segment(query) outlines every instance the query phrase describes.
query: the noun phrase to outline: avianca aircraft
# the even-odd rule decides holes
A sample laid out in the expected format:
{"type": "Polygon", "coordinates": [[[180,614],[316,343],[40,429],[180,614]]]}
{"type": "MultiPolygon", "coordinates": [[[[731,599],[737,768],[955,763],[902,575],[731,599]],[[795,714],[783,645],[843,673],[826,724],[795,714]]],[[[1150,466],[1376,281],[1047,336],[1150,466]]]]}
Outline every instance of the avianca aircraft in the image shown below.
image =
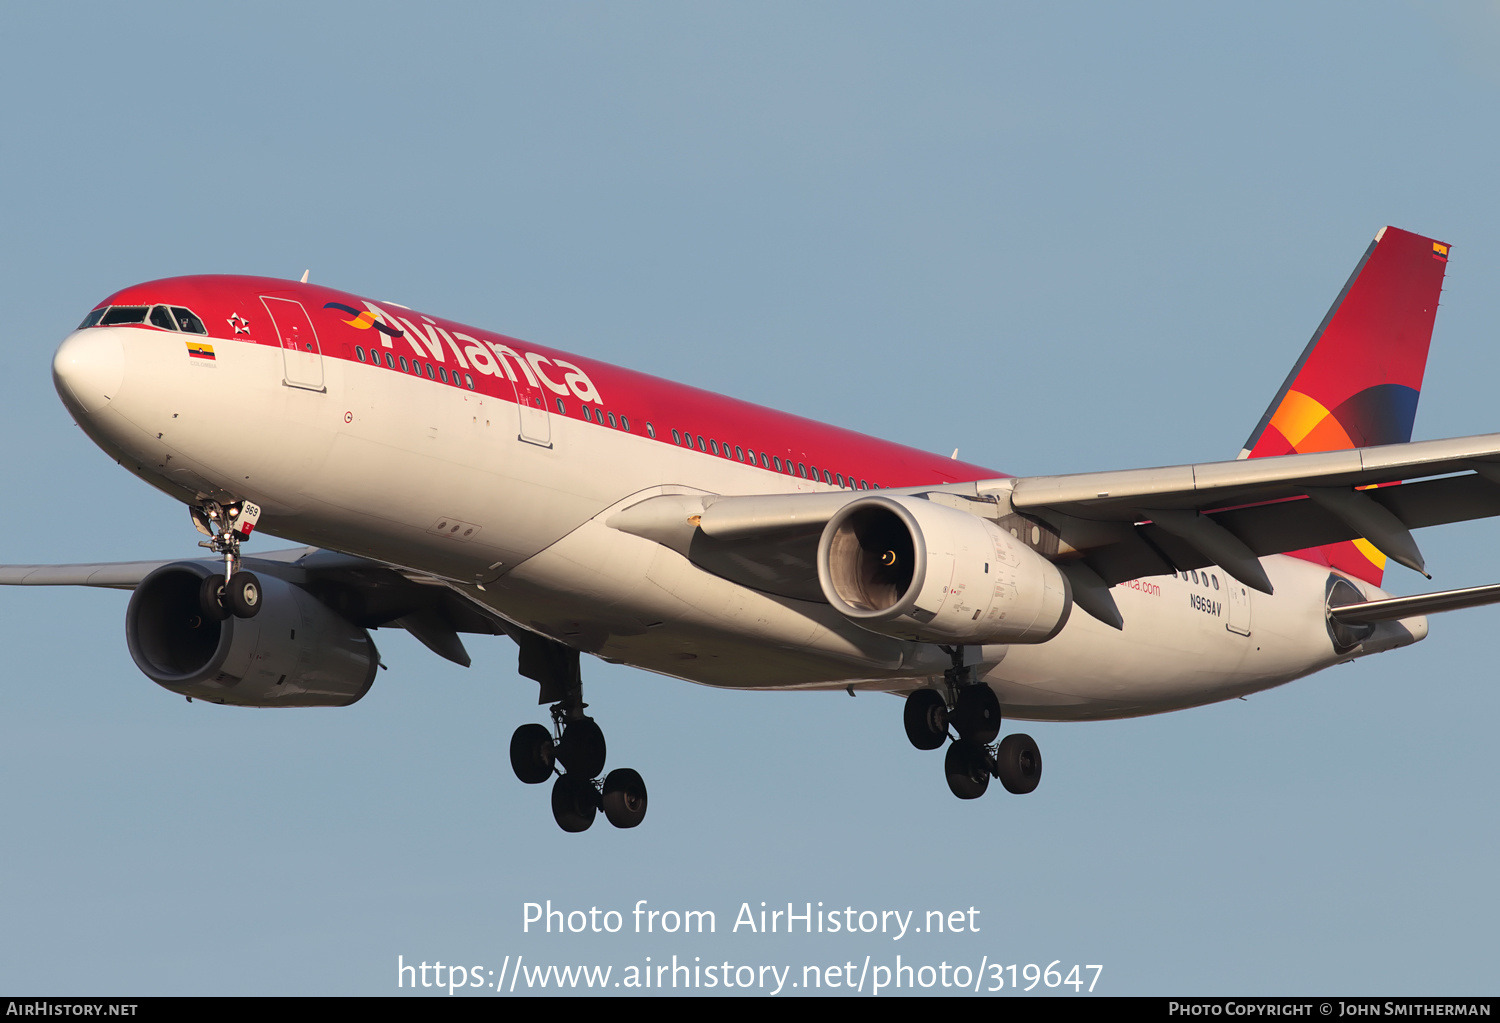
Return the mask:
{"type": "Polygon", "coordinates": [[[184,503],[211,554],[200,561],[0,567],[0,584],[103,586],[133,590],[126,614],[129,653],[147,678],[190,700],[249,707],[347,706],[368,692],[380,661],[369,629],[403,627],[439,656],[468,665],[460,633],[506,634],[519,644],[519,673],[537,681],[552,724],[522,724],[509,751],[521,782],[552,782],[552,813],[566,831],[587,829],[600,808],[620,828],[642,822],[648,792],[635,770],[605,770],[606,741],[583,700],[580,652],[712,686],[747,689],[885,691],[905,697],[905,733],[919,749],[946,748],[946,781],[960,799],[981,796],[993,776],[1015,794],[1034,790],[1043,766],[1036,744],[1021,732],[999,738],[1002,720],[1098,720],[1156,713],[1238,697],[1426,637],[1426,613],[1500,600],[1500,585],[1396,598],[1379,589],[1387,559],[1424,571],[1411,528],[1500,514],[1500,434],[1410,442],[1449,246],[1389,227],[1377,235],[1236,460],[1028,479],[1004,474],[306,282],[235,276],[180,277],[132,286],[104,299],[62,343],[53,361],[57,393],[88,436],[130,472],[184,503]],[[308,546],[253,557],[241,550],[255,528],[308,546]]]}

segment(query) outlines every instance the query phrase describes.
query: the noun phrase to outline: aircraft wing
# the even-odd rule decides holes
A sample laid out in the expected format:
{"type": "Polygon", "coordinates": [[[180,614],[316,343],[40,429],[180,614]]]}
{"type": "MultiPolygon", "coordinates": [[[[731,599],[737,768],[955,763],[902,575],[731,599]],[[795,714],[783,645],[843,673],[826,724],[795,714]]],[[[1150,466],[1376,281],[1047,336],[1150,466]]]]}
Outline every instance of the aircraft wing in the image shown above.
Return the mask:
{"type": "MultiPolygon", "coordinates": [[[[1125,580],[1215,565],[1246,584],[1268,593],[1272,588],[1257,558],[1347,540],[1365,539],[1387,557],[1425,574],[1423,558],[1410,532],[1415,528],[1500,514],[1500,433],[1344,450],[1073,475],[1017,478],[878,491],[883,496],[925,498],[955,505],[1013,530],[1068,573],[1081,607],[1108,620],[1117,616],[1106,589],[1125,580]]],[[[605,524],[674,548],[707,570],[754,588],[799,599],[822,600],[815,555],[822,528],[838,509],[871,493],[842,491],[837,493],[734,496],[672,495],[653,497],[611,514],[605,524]]]]}
{"type": "MultiPolygon", "coordinates": [[[[315,548],[298,548],[242,557],[244,569],[282,578],[311,592],[354,624],[365,628],[402,627],[438,655],[468,667],[470,660],[457,633],[488,634],[517,633],[516,628],[437,578],[406,571],[374,561],[315,548]]],[[[0,565],[0,585],[76,585],[133,590],[156,569],[186,560],[221,565],[217,558],[60,565],[0,565]]]]}
{"type": "Polygon", "coordinates": [[[1063,546],[1077,552],[1105,583],[1215,564],[1248,585],[1270,592],[1254,558],[1363,537],[1391,559],[1426,575],[1424,562],[1410,529],[1500,514],[1500,433],[1353,449],[1123,471],[1009,480],[1009,500],[1013,511],[1051,526],[1063,546]]]}
{"type": "Polygon", "coordinates": [[[171,562],[160,561],[54,565],[0,565],[0,585],[41,585],[54,586],[73,585],[132,590],[153,570],[171,562]]]}

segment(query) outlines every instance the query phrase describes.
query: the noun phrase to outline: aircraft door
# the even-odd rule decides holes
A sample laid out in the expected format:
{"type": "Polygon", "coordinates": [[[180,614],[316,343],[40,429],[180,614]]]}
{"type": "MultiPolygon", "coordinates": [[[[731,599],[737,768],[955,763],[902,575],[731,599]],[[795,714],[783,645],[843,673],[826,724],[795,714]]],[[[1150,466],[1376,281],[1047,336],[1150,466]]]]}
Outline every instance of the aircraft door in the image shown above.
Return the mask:
{"type": "Polygon", "coordinates": [[[1226,624],[1227,630],[1240,635],[1249,636],[1251,632],[1251,601],[1249,588],[1236,580],[1228,578],[1228,620],[1226,624]]]}
{"type": "Polygon", "coordinates": [[[547,409],[548,397],[539,384],[534,384],[523,374],[518,374],[514,384],[519,416],[519,440],[548,448],[552,446],[550,435],[550,416],[547,409]]]}
{"type": "Polygon", "coordinates": [[[320,347],[316,333],[305,309],[298,300],[261,295],[262,301],[277,331],[283,353],[284,385],[316,391],[325,391],[324,374],[320,347]]]}

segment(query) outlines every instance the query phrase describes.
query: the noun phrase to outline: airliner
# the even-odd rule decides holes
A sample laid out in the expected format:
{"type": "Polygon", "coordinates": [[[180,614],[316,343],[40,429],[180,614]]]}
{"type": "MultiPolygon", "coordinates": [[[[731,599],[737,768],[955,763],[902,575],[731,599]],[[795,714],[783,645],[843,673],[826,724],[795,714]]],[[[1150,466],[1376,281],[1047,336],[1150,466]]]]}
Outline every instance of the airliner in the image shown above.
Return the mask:
{"type": "Polygon", "coordinates": [[[381,661],[370,631],[402,627],[437,656],[468,666],[462,634],[508,635],[547,715],[517,727],[508,751],[519,782],[550,786],[553,817],[566,832],[585,831],[600,811],[617,828],[640,825],[649,799],[639,772],[607,765],[605,734],[584,700],[581,653],[710,686],[740,689],[877,691],[902,696],[908,741],[942,756],[948,788],[962,800],[982,796],[992,778],[1017,795],[1037,788],[1043,764],[1036,742],[1004,722],[1108,719],[1159,713],[1238,697],[1426,638],[1428,613],[1500,601],[1500,585],[1395,597],[1381,589],[1387,560],[1426,575],[1413,528],[1500,514],[1500,434],[1412,442],[1411,433],[1450,247],[1388,226],[1376,235],[1237,457],[1197,464],[1020,478],[312,283],[250,276],[186,276],[130,286],[100,301],[55,351],[56,392],[85,434],[129,472],[183,503],[205,555],[171,562],[0,566],[0,583],[128,589],[127,650],[146,677],[189,701],[254,708],[352,705],[370,690],[381,661]],[[261,532],[301,546],[256,554],[249,546],[261,532]]]}

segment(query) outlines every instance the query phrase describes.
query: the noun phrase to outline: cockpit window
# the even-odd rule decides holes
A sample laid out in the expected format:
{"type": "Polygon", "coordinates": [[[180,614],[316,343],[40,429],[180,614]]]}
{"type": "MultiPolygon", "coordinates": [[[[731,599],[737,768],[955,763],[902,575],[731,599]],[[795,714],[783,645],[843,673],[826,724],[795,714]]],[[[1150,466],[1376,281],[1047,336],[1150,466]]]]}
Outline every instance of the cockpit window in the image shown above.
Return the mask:
{"type": "Polygon", "coordinates": [[[189,310],[181,307],[172,307],[172,311],[181,330],[190,333],[207,335],[208,331],[200,319],[189,310]]]}
{"type": "Polygon", "coordinates": [[[85,318],[78,329],[94,326],[105,326],[148,323],[162,329],[205,335],[209,333],[202,321],[186,307],[150,306],[111,306],[93,310],[85,318]]]}
{"type": "Polygon", "coordinates": [[[148,306],[115,306],[109,308],[98,324],[104,326],[128,324],[139,324],[145,322],[148,306]]]}

